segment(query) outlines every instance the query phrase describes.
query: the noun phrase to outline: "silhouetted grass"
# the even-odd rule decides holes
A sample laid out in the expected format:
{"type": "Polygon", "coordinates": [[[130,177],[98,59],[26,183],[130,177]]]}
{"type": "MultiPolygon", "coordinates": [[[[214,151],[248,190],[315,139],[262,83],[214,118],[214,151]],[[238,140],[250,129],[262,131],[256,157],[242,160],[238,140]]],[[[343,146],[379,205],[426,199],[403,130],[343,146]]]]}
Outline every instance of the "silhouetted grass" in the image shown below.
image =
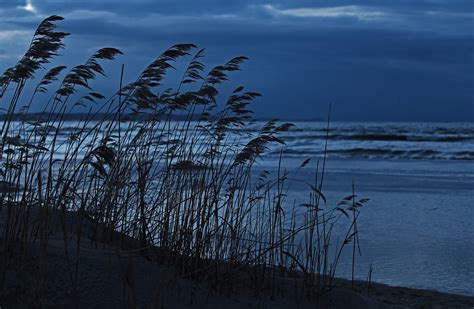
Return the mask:
{"type": "MultiPolygon", "coordinates": [[[[354,192],[335,207],[328,207],[322,192],[325,160],[316,166],[314,184],[299,180],[283,168],[281,155],[276,178],[265,172],[258,175],[254,172],[256,163],[270,145],[284,144],[279,134],[292,129],[292,124],[270,120],[253,136],[241,129],[254,123],[249,104],[261,94],[237,86],[224,103],[219,101],[219,87],[247,58],[237,57],[207,71],[203,62],[204,52],[192,44],[177,44],[166,50],[144,69],[134,82],[123,85],[123,66],[119,90],[109,98],[91,88],[90,82],[100,75],[106,76],[101,63],[114,59],[122,53],[116,48],[101,48],[82,64],[69,69],[64,66],[56,66],[45,73],[29,96],[23,89],[64,46],[61,40],[69,34],[56,31],[56,24],[62,17],[52,16],[41,22],[28,50],[18,63],[0,76],[0,99],[5,112],[1,133],[1,185],[0,214],[3,224],[0,248],[0,284],[11,264],[20,262],[26,246],[32,243],[40,248],[37,269],[38,283],[33,298],[40,298],[44,292],[46,277],[53,275],[47,268],[48,248],[52,235],[60,230],[72,289],[76,288],[81,266],[81,250],[86,243],[98,246],[111,243],[122,248],[122,253],[138,252],[156,263],[174,265],[177,275],[206,280],[217,289],[231,286],[243,272],[249,275],[249,286],[259,295],[261,282],[271,281],[277,294],[278,276],[303,276],[303,296],[316,297],[332,286],[343,248],[352,243],[354,261],[358,247],[357,220],[360,208],[367,200],[357,200],[354,192]],[[300,206],[287,199],[286,192],[295,180],[308,186],[309,200],[300,206]],[[177,61],[188,62],[179,85],[163,85],[163,79],[177,61]],[[337,220],[347,220],[347,231],[341,244],[334,241],[333,228],[337,220]],[[28,114],[32,106],[42,109],[41,119],[33,120],[28,114]],[[66,122],[67,114],[83,112],[81,121],[66,122]],[[95,119],[100,112],[104,119],[95,119]],[[123,122],[124,116],[132,120],[123,122]]],[[[133,282],[126,281],[127,290],[134,294],[133,282]]],[[[308,168],[309,160],[305,160],[299,168],[308,168]]]]}

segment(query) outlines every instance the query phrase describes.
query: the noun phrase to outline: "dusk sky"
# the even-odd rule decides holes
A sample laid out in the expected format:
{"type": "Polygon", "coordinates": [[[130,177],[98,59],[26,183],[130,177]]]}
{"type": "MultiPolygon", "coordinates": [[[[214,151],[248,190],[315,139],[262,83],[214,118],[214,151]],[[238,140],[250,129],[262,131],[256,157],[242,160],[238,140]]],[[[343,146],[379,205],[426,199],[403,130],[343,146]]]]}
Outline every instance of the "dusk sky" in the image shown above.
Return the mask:
{"type": "MultiPolygon", "coordinates": [[[[231,81],[233,86],[244,85],[263,94],[254,107],[257,116],[297,119],[320,119],[326,117],[328,106],[332,102],[334,120],[415,121],[474,121],[474,2],[470,0],[374,0],[356,1],[327,0],[315,1],[300,0],[230,1],[204,0],[181,1],[175,0],[118,0],[63,1],[57,0],[0,0],[0,71],[14,64],[26,49],[35,28],[42,19],[53,14],[66,17],[60,24],[60,30],[71,32],[61,57],[54,60],[54,65],[82,63],[97,48],[109,46],[121,49],[125,53],[108,68],[109,72],[115,72],[125,62],[127,80],[133,80],[140,71],[167,47],[176,43],[193,43],[206,49],[206,63],[208,67],[223,63],[234,56],[244,55],[251,58],[231,81]]],[[[115,73],[101,87],[112,92],[118,82],[115,73]]]]}

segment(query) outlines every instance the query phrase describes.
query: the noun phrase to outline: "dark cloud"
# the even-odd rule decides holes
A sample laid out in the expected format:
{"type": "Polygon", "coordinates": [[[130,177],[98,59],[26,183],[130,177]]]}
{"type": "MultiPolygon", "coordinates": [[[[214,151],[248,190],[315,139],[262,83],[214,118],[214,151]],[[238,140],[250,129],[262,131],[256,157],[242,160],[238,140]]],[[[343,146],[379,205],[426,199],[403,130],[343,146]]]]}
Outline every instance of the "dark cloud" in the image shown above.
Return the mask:
{"type": "MultiPolygon", "coordinates": [[[[130,6],[134,8],[135,12],[145,8],[148,11],[167,13],[206,12],[213,12],[224,11],[228,12],[237,11],[247,6],[256,5],[272,4],[284,8],[307,7],[324,7],[347,6],[353,5],[377,7],[386,9],[411,11],[416,10],[439,10],[445,12],[464,12],[473,10],[472,0],[420,0],[416,1],[410,0],[363,0],[355,2],[350,0],[321,0],[316,2],[313,0],[240,0],[236,1],[204,0],[197,1],[193,0],[103,0],[99,1],[93,0],[72,1],[68,0],[33,0],[33,2],[46,9],[57,9],[61,10],[66,6],[70,9],[84,8],[93,9],[101,9],[113,6],[113,10],[125,12],[130,11],[130,6]]],[[[16,5],[24,3],[26,1],[10,0],[4,0],[4,2],[16,5]]]]}
{"type": "MultiPolygon", "coordinates": [[[[36,15],[17,8],[26,3],[10,1],[8,5],[0,7],[0,26],[4,29],[34,29],[42,15],[59,14],[67,17],[60,27],[74,34],[67,40],[68,48],[64,53],[66,61],[71,64],[82,61],[95,49],[105,45],[119,47],[127,54],[119,61],[127,63],[127,74],[132,75],[136,73],[169,45],[182,42],[192,42],[206,48],[208,65],[215,65],[237,55],[247,55],[252,59],[234,79],[235,84],[245,83],[251,88],[261,90],[265,95],[256,107],[257,115],[302,118],[319,118],[324,116],[329,102],[334,103],[336,117],[340,119],[358,120],[474,120],[474,52],[473,15],[471,1],[451,0],[399,1],[358,1],[356,6],[350,1],[331,0],[311,1],[302,0],[258,1],[221,1],[213,0],[191,1],[72,1],[32,1],[38,11],[36,15]]],[[[1,39],[19,51],[23,47],[16,41],[5,39],[1,39]]],[[[0,66],[5,67],[8,59],[1,56],[0,66]]]]}

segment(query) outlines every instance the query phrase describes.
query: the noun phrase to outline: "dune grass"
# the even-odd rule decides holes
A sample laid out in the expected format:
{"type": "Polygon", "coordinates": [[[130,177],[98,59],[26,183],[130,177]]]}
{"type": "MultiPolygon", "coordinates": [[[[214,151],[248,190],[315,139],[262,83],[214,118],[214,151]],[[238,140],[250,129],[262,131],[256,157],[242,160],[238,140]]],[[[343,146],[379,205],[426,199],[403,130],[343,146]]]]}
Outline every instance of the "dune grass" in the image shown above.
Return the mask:
{"type": "MultiPolygon", "coordinates": [[[[236,57],[207,71],[203,62],[204,52],[192,44],[177,44],[166,50],[144,69],[134,82],[123,84],[124,66],[120,77],[106,77],[102,62],[113,60],[122,53],[116,48],[101,48],[82,64],[69,68],[49,65],[64,46],[63,39],[70,34],[58,31],[56,27],[62,17],[50,16],[40,24],[25,55],[0,77],[0,105],[4,110],[0,146],[1,168],[0,216],[3,223],[0,247],[0,288],[13,258],[18,262],[24,244],[34,244],[41,248],[38,261],[38,296],[42,292],[41,279],[50,270],[46,269],[51,232],[59,224],[63,234],[65,256],[69,262],[69,277],[73,288],[81,268],[81,244],[115,243],[125,251],[135,250],[152,261],[174,265],[178,276],[207,280],[212,285],[231,284],[238,271],[248,271],[252,280],[248,283],[258,295],[260,283],[278,276],[303,276],[305,296],[316,297],[332,286],[342,251],[351,244],[353,262],[358,250],[358,216],[367,199],[356,199],[355,192],[334,206],[327,205],[323,192],[325,157],[316,167],[313,184],[300,180],[282,166],[282,153],[276,176],[266,172],[256,174],[255,167],[269,146],[285,145],[279,134],[292,129],[292,124],[272,120],[263,125],[256,135],[248,134],[245,128],[255,123],[249,106],[260,94],[239,86],[223,101],[219,89],[247,58],[236,57]],[[293,203],[285,194],[294,181],[304,182],[308,189],[308,201],[301,205],[293,203]],[[91,88],[91,81],[101,76],[117,86],[117,91],[110,98],[91,88]],[[165,76],[177,63],[186,66],[179,84],[172,86],[164,84],[165,76]],[[347,223],[346,233],[338,244],[333,233],[334,223],[343,220],[347,223]],[[68,122],[67,115],[82,112],[81,120],[68,122]],[[72,237],[68,218],[72,213],[76,219],[72,237]],[[137,240],[135,248],[126,247],[129,239],[137,240]],[[32,91],[24,92],[27,84],[31,87],[42,73],[32,91]],[[30,110],[34,106],[35,111],[41,110],[36,119],[30,110]],[[59,222],[53,219],[59,213],[59,222]]],[[[309,168],[309,159],[302,162],[300,169],[309,168]]]]}

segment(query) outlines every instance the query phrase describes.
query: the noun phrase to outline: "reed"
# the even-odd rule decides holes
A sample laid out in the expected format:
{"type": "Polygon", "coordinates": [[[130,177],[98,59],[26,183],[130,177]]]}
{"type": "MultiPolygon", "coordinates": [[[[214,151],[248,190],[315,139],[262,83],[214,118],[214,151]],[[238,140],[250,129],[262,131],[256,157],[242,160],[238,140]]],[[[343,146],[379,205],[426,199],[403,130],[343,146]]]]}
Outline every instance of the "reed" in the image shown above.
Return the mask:
{"type": "MultiPolygon", "coordinates": [[[[354,192],[333,208],[327,203],[322,191],[326,156],[314,171],[315,183],[297,179],[297,172],[289,173],[283,166],[283,151],[276,176],[268,172],[256,173],[258,162],[268,148],[284,144],[280,134],[292,129],[292,124],[270,120],[253,136],[242,129],[256,124],[249,105],[261,95],[239,86],[222,102],[219,87],[230,79],[231,72],[238,71],[247,57],[236,57],[207,71],[203,62],[204,52],[192,44],[178,44],[167,49],[145,68],[135,81],[123,85],[124,66],[122,66],[119,89],[109,98],[91,87],[90,82],[100,76],[106,77],[102,63],[114,59],[122,53],[116,48],[101,48],[82,64],[70,68],[55,66],[44,74],[28,98],[25,88],[59,52],[68,33],[57,31],[56,24],[63,18],[52,15],[39,25],[28,50],[18,63],[0,76],[0,99],[4,110],[0,146],[1,169],[0,216],[2,224],[0,250],[0,292],[9,266],[21,260],[30,245],[38,246],[40,254],[37,260],[37,288],[31,299],[40,299],[45,293],[47,277],[55,275],[47,266],[49,248],[52,237],[59,234],[63,245],[71,288],[76,290],[84,245],[101,246],[113,244],[126,252],[138,252],[155,263],[175,266],[176,276],[205,280],[217,289],[230,289],[242,272],[247,274],[254,293],[259,295],[261,283],[271,281],[273,294],[278,295],[278,277],[302,276],[304,280],[302,297],[317,297],[332,287],[342,250],[352,243],[354,262],[358,245],[358,216],[367,199],[357,199],[354,192]],[[296,180],[308,186],[309,200],[300,206],[288,199],[286,193],[296,180]],[[164,78],[177,62],[187,63],[180,82],[173,86],[164,84],[164,78]],[[346,219],[347,232],[339,245],[334,242],[333,226],[346,219]],[[72,122],[67,121],[68,114],[82,112],[82,119],[72,122]],[[28,112],[34,104],[43,110],[39,115],[28,112]]],[[[127,292],[136,307],[134,284],[127,278],[127,292]]],[[[310,166],[309,158],[300,165],[301,170],[310,166]]]]}

